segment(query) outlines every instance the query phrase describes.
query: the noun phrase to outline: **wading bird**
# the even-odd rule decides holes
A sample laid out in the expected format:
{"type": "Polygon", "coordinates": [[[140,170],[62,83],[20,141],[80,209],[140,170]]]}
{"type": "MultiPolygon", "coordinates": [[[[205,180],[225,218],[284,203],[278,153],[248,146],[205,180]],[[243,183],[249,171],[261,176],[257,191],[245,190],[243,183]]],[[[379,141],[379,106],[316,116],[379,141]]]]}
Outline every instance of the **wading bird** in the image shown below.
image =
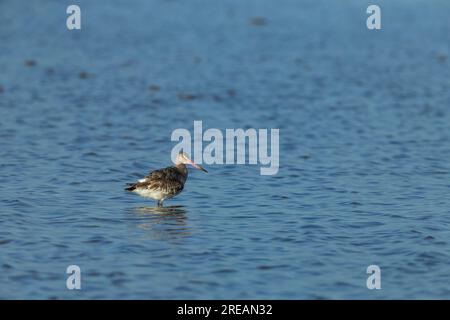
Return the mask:
{"type": "Polygon", "coordinates": [[[157,206],[162,208],[164,200],[169,199],[177,195],[182,191],[188,176],[188,171],[186,165],[187,163],[202,171],[207,172],[204,168],[196,164],[191,160],[189,159],[188,155],[181,150],[177,156],[175,166],[168,167],[150,172],[149,175],[135,183],[129,183],[125,190],[133,192],[143,197],[157,200],[157,206]]]}

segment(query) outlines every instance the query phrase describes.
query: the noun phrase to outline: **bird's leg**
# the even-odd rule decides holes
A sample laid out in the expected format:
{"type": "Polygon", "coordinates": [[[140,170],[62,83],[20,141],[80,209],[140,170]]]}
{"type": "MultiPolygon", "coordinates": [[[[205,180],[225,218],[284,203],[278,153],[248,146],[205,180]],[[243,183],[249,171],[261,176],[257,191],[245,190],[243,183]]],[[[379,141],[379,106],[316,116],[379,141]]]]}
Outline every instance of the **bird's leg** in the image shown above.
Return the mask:
{"type": "Polygon", "coordinates": [[[163,201],[159,200],[157,202],[157,206],[159,207],[163,207],[163,201]]]}

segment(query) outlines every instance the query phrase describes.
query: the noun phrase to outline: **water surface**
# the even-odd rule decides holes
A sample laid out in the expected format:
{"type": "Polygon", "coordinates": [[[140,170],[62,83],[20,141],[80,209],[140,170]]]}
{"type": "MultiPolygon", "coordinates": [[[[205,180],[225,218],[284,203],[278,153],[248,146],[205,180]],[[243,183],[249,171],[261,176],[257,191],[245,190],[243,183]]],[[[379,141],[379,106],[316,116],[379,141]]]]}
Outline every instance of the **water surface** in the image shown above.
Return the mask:
{"type": "Polygon", "coordinates": [[[82,31],[68,31],[65,26],[66,1],[0,1],[0,298],[17,299],[240,299],[248,298],[299,299],[331,299],[450,298],[449,251],[450,231],[450,47],[449,1],[376,1],[382,8],[382,31],[369,31],[365,26],[367,1],[243,1],[239,0],[215,1],[108,1],[77,1],[82,11],[82,31]],[[171,132],[178,127],[192,130],[193,120],[202,120],[204,128],[280,128],[280,170],[276,176],[260,176],[259,166],[229,165],[207,166],[208,174],[193,170],[182,194],[170,201],[162,212],[154,209],[154,203],[124,192],[123,186],[154,169],[170,165],[171,132]],[[67,291],[65,268],[74,263],[82,268],[82,291],[67,291]],[[366,289],[366,268],[375,263],[382,269],[382,290],[366,289]]]}

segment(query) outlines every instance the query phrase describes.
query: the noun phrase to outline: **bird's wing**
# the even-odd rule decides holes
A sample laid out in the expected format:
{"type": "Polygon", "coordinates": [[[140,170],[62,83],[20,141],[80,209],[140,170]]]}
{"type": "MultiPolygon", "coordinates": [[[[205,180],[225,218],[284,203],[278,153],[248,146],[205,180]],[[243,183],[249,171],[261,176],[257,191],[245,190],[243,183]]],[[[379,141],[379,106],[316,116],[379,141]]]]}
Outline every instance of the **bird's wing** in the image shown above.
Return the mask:
{"type": "Polygon", "coordinates": [[[167,179],[168,177],[168,173],[174,171],[172,167],[166,167],[168,168],[164,168],[156,170],[151,171],[144,179],[167,179]]]}
{"type": "Polygon", "coordinates": [[[131,183],[125,190],[132,191],[136,189],[147,189],[162,190],[166,192],[176,193],[181,191],[183,189],[185,180],[178,170],[174,167],[168,167],[166,168],[152,171],[145,177],[139,180],[135,183],[131,183]]]}
{"type": "Polygon", "coordinates": [[[152,184],[150,183],[153,176],[153,178],[155,178],[159,176],[160,176],[160,171],[163,171],[161,170],[156,170],[151,172],[146,176],[144,178],[140,179],[136,182],[132,183],[127,183],[127,188],[126,186],[125,190],[130,191],[132,191],[136,189],[147,188],[149,188],[152,184]]]}
{"type": "Polygon", "coordinates": [[[178,170],[174,167],[168,167],[163,169],[155,170],[149,173],[149,175],[142,179],[142,184],[146,185],[150,189],[159,189],[163,190],[174,189],[173,191],[182,190],[184,185],[184,181],[182,176],[178,170]]]}

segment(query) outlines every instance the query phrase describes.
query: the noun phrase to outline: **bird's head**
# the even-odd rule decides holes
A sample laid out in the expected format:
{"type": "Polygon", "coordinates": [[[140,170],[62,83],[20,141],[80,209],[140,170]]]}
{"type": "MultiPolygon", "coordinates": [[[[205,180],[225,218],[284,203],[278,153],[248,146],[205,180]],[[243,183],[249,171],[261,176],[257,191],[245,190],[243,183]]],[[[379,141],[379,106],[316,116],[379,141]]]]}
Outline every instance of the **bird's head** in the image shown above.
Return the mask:
{"type": "Polygon", "coordinates": [[[189,164],[198,169],[203,171],[207,173],[207,172],[209,172],[199,165],[195,164],[183,150],[181,149],[177,156],[176,160],[176,164],[189,164]]]}

